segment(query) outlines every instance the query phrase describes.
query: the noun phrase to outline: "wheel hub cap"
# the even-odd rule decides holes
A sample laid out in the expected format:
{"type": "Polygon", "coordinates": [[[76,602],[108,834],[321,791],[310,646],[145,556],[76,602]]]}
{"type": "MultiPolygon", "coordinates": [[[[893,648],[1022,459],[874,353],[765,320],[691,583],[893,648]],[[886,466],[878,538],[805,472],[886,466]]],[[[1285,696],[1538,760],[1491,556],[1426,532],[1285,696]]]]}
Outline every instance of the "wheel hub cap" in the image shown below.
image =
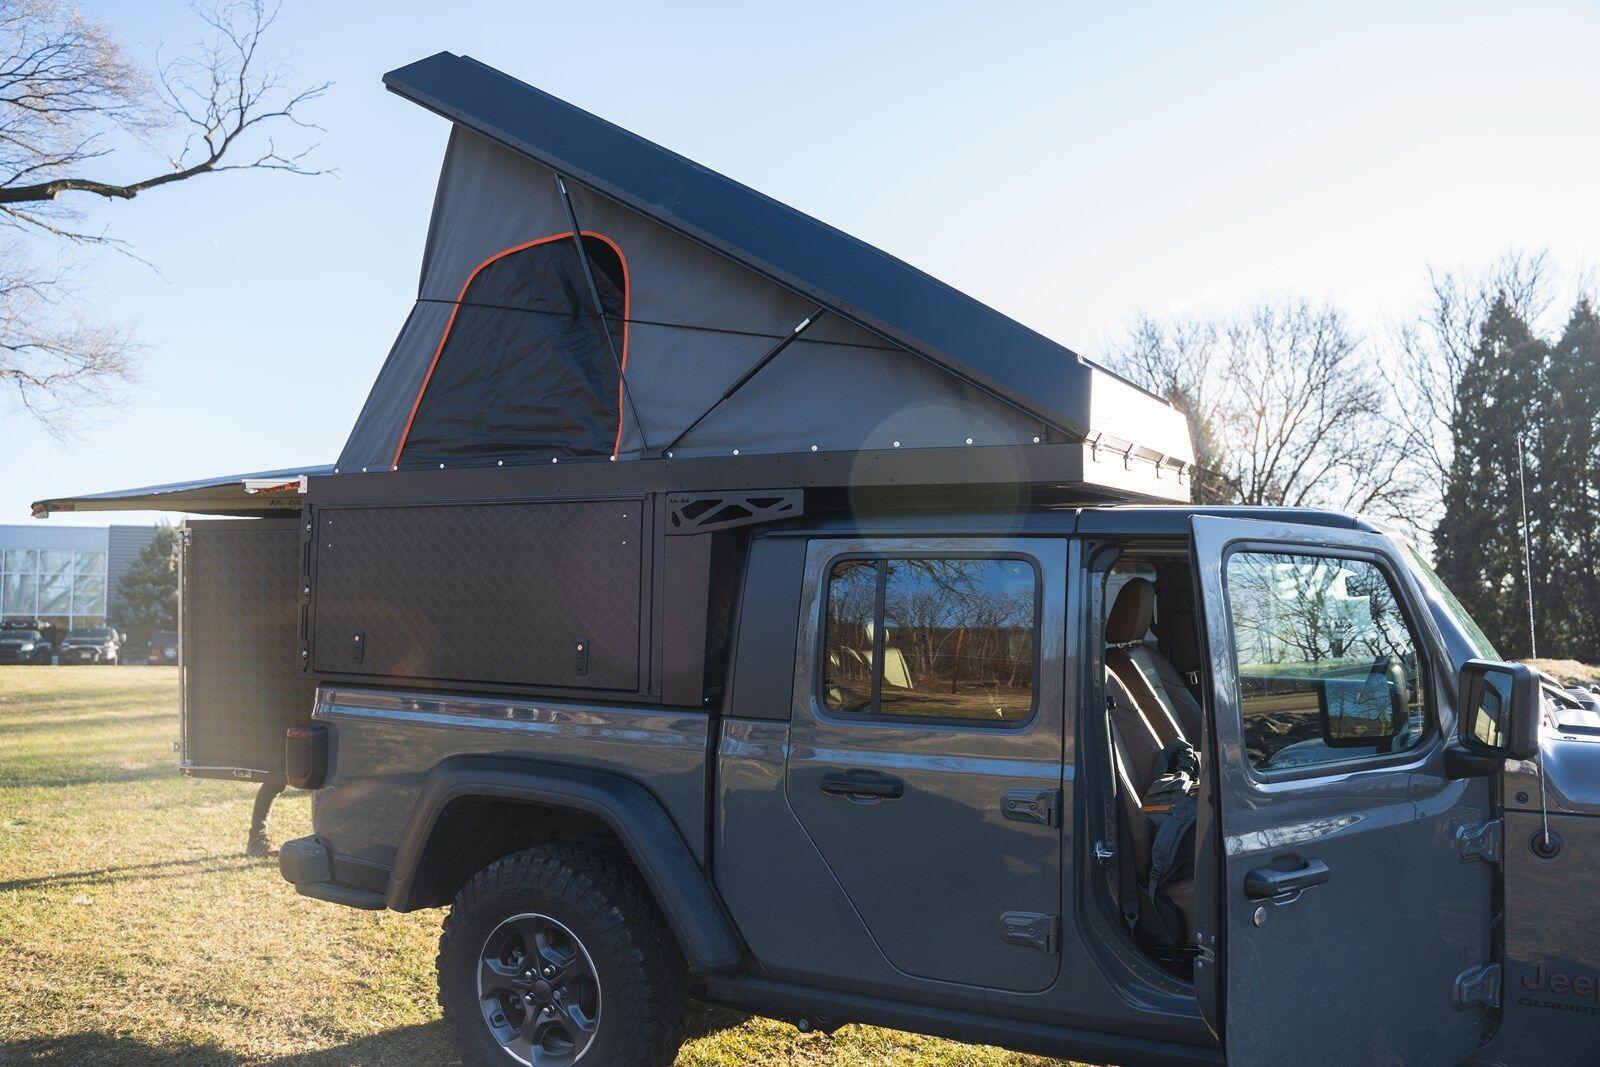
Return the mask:
{"type": "Polygon", "coordinates": [[[567,1067],[578,1062],[592,1044],[599,1023],[600,983],[591,957],[570,929],[553,918],[537,913],[521,913],[502,921],[481,945],[477,982],[479,1001],[485,1023],[496,1040],[516,1061],[534,1067],[567,1067]]]}

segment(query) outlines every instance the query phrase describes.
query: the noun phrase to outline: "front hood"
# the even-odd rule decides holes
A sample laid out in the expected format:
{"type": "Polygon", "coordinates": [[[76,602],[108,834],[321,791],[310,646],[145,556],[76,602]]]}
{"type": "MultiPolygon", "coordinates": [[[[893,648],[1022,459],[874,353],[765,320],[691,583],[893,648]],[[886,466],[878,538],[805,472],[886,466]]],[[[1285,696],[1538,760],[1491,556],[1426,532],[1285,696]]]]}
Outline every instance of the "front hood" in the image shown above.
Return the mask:
{"type": "MultiPolygon", "coordinates": [[[[1540,759],[1544,768],[1543,803],[1551,814],[1600,815],[1600,720],[1592,724],[1564,714],[1562,722],[1547,722],[1542,730],[1540,759]]],[[[1541,806],[1541,784],[1539,778],[1539,764],[1533,761],[1507,763],[1505,804],[1509,808],[1538,811],[1541,806]]]]}

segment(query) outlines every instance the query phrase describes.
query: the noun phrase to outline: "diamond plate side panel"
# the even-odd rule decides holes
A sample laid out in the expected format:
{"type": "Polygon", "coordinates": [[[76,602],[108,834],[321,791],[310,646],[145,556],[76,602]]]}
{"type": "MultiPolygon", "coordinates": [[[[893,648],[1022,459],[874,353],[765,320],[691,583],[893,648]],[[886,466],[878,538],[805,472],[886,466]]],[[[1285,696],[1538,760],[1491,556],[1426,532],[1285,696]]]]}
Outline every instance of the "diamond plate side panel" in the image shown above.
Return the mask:
{"type": "Polygon", "coordinates": [[[317,509],[312,664],[317,672],[407,678],[627,691],[638,689],[642,574],[642,501],[614,500],[317,509]]]}
{"type": "Polygon", "coordinates": [[[300,538],[293,523],[242,529],[237,521],[211,528],[205,521],[189,524],[183,562],[184,761],[192,774],[213,770],[225,777],[247,777],[243,772],[284,773],[284,728],[309,719],[314,701],[314,683],[298,674],[296,658],[299,606],[298,587],[300,538]]]}

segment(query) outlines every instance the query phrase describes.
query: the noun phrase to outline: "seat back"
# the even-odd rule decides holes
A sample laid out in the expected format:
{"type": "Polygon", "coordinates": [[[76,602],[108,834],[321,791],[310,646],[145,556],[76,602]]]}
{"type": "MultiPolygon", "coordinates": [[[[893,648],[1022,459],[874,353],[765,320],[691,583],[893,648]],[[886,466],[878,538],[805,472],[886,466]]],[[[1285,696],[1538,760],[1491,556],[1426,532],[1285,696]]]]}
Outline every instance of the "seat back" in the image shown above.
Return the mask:
{"type": "MultiPolygon", "coordinates": [[[[1106,688],[1110,718],[1119,807],[1129,836],[1137,882],[1143,886],[1150,869],[1154,827],[1142,803],[1154,779],[1162,772],[1162,753],[1173,741],[1182,740],[1198,745],[1198,707],[1191,733],[1180,724],[1179,714],[1159,680],[1138,661],[1139,653],[1160,654],[1141,643],[1153,619],[1154,588],[1146,579],[1133,578],[1124,585],[1107,619],[1105,638],[1106,688]]],[[[1170,881],[1160,894],[1181,916],[1189,941],[1195,929],[1191,878],[1170,881]]],[[[1160,918],[1141,908],[1140,925],[1149,934],[1165,933],[1160,918]]]]}

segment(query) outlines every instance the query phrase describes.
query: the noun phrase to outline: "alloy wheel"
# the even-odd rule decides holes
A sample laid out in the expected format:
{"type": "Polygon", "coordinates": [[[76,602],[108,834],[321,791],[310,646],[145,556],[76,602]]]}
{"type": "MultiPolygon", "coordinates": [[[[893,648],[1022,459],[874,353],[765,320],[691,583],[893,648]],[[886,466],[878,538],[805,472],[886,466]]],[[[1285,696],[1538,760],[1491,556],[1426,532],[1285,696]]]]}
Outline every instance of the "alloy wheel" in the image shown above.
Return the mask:
{"type": "Polygon", "coordinates": [[[485,1023],[497,1041],[515,1060],[530,1067],[567,1067],[578,1062],[593,1042],[598,1029],[600,1009],[600,982],[590,954],[569,928],[551,917],[537,913],[523,913],[506,918],[490,933],[481,947],[477,981],[479,1002],[485,1023]]]}

